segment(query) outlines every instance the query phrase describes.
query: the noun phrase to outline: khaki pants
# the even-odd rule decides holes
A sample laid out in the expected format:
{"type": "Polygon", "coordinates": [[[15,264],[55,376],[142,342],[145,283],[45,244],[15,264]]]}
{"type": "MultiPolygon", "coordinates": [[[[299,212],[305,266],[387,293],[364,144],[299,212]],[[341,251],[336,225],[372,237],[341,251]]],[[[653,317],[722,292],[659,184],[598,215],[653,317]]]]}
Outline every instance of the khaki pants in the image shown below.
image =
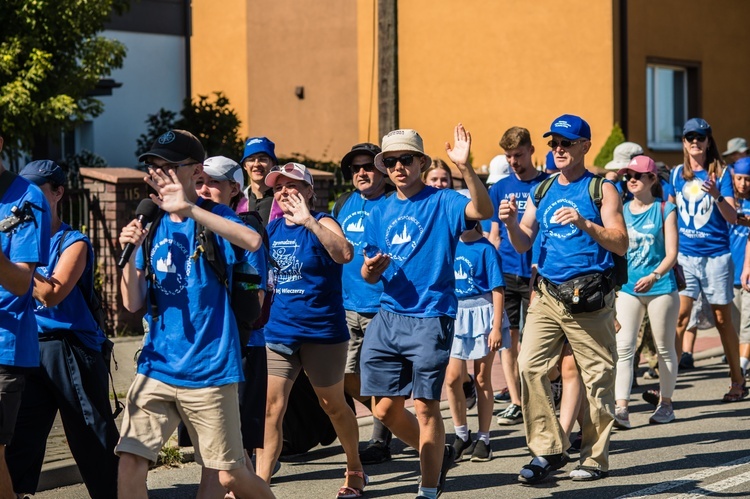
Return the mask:
{"type": "Polygon", "coordinates": [[[549,380],[547,374],[558,361],[566,336],[571,347],[586,390],[589,410],[585,411],[580,459],[581,465],[608,471],[608,452],[610,435],[613,426],[616,349],[614,322],[614,310],[615,292],[611,292],[605,297],[606,306],[600,311],[570,315],[561,304],[547,293],[542,281],[540,291],[529,308],[519,360],[519,366],[522,385],[522,408],[528,446],[534,456],[542,456],[560,454],[567,450],[569,443],[564,441],[564,434],[556,416],[549,380]]]}

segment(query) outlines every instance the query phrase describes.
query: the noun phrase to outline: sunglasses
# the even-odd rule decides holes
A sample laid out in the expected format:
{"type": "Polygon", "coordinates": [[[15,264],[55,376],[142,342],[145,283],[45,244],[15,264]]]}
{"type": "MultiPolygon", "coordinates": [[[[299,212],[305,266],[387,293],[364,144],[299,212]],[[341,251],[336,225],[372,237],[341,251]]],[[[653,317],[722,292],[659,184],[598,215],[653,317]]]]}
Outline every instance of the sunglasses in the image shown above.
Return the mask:
{"type": "Polygon", "coordinates": [[[628,181],[632,179],[637,180],[635,181],[640,181],[642,177],[651,175],[649,173],[637,172],[631,174],[627,172],[624,176],[625,180],[628,181]]]}
{"type": "Polygon", "coordinates": [[[399,157],[393,157],[383,158],[382,160],[386,168],[390,169],[396,167],[397,162],[402,164],[403,166],[407,167],[412,165],[414,158],[420,156],[413,154],[406,154],[399,157]]]}
{"type": "Polygon", "coordinates": [[[556,149],[557,147],[568,148],[572,146],[581,142],[580,140],[574,140],[572,141],[567,139],[557,140],[553,139],[547,142],[548,146],[552,149],[556,149]]]}
{"type": "Polygon", "coordinates": [[[374,163],[365,163],[367,164],[354,165],[354,164],[350,165],[350,170],[352,174],[356,174],[361,170],[359,169],[364,169],[365,172],[369,173],[375,171],[375,167],[374,163]]]}
{"type": "Polygon", "coordinates": [[[198,162],[192,161],[194,162],[182,163],[178,164],[170,163],[159,165],[153,164],[155,163],[146,162],[145,165],[147,168],[156,169],[160,169],[166,172],[166,171],[192,165],[199,164],[198,162]]]}
{"type": "Polygon", "coordinates": [[[271,168],[270,172],[276,172],[283,171],[287,173],[291,173],[291,172],[295,171],[295,165],[292,163],[287,163],[283,165],[275,165],[271,168]]]}
{"type": "Polygon", "coordinates": [[[696,140],[699,142],[703,142],[707,140],[707,136],[692,132],[691,132],[684,135],[684,139],[689,142],[692,142],[696,140]]]}

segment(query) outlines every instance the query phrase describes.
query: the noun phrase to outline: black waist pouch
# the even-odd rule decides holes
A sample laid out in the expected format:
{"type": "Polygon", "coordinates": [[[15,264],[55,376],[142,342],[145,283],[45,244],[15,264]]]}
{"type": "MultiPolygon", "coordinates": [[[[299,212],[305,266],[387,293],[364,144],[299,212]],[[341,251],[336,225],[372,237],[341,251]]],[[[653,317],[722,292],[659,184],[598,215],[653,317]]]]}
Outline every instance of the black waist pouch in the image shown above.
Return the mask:
{"type": "Polygon", "coordinates": [[[614,279],[610,272],[605,273],[596,273],[579,276],[557,285],[548,280],[543,278],[548,293],[561,302],[570,314],[574,314],[599,311],[605,306],[605,297],[614,287],[614,279]]]}

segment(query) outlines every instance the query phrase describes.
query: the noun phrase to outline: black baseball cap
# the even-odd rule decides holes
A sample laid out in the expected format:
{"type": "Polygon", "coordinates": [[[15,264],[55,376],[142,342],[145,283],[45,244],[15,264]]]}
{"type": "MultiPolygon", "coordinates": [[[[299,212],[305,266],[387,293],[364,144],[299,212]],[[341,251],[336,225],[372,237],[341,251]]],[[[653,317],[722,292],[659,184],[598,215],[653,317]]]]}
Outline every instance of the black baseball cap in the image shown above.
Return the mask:
{"type": "Polygon", "coordinates": [[[378,154],[381,152],[381,148],[377,145],[370,143],[360,143],[353,146],[351,150],[342,158],[340,165],[343,176],[346,180],[351,180],[352,176],[350,167],[352,161],[355,156],[362,154],[368,155],[374,158],[378,154]]]}
{"type": "Polygon", "coordinates": [[[188,131],[182,130],[170,130],[159,137],[154,141],[149,151],[139,156],[138,161],[143,163],[147,157],[156,157],[172,163],[182,163],[188,160],[192,160],[201,164],[205,159],[205,150],[198,138],[188,131]]]}

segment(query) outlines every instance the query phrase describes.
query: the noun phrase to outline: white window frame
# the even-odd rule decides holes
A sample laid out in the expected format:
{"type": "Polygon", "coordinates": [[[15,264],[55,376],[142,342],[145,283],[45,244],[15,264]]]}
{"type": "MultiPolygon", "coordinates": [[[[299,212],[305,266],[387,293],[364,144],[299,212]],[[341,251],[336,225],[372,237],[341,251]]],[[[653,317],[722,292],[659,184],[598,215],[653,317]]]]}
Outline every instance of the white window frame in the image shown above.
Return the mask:
{"type": "Polygon", "coordinates": [[[684,66],[664,64],[648,63],[646,70],[646,92],[647,138],[649,150],[676,151],[682,150],[681,134],[682,126],[688,118],[688,95],[689,68],[684,66]],[[678,117],[674,103],[675,97],[672,91],[667,88],[661,88],[668,81],[664,80],[665,70],[673,73],[682,73],[683,86],[682,93],[682,111],[678,117]],[[664,133],[664,129],[670,127],[674,130],[672,134],[664,133]]]}

